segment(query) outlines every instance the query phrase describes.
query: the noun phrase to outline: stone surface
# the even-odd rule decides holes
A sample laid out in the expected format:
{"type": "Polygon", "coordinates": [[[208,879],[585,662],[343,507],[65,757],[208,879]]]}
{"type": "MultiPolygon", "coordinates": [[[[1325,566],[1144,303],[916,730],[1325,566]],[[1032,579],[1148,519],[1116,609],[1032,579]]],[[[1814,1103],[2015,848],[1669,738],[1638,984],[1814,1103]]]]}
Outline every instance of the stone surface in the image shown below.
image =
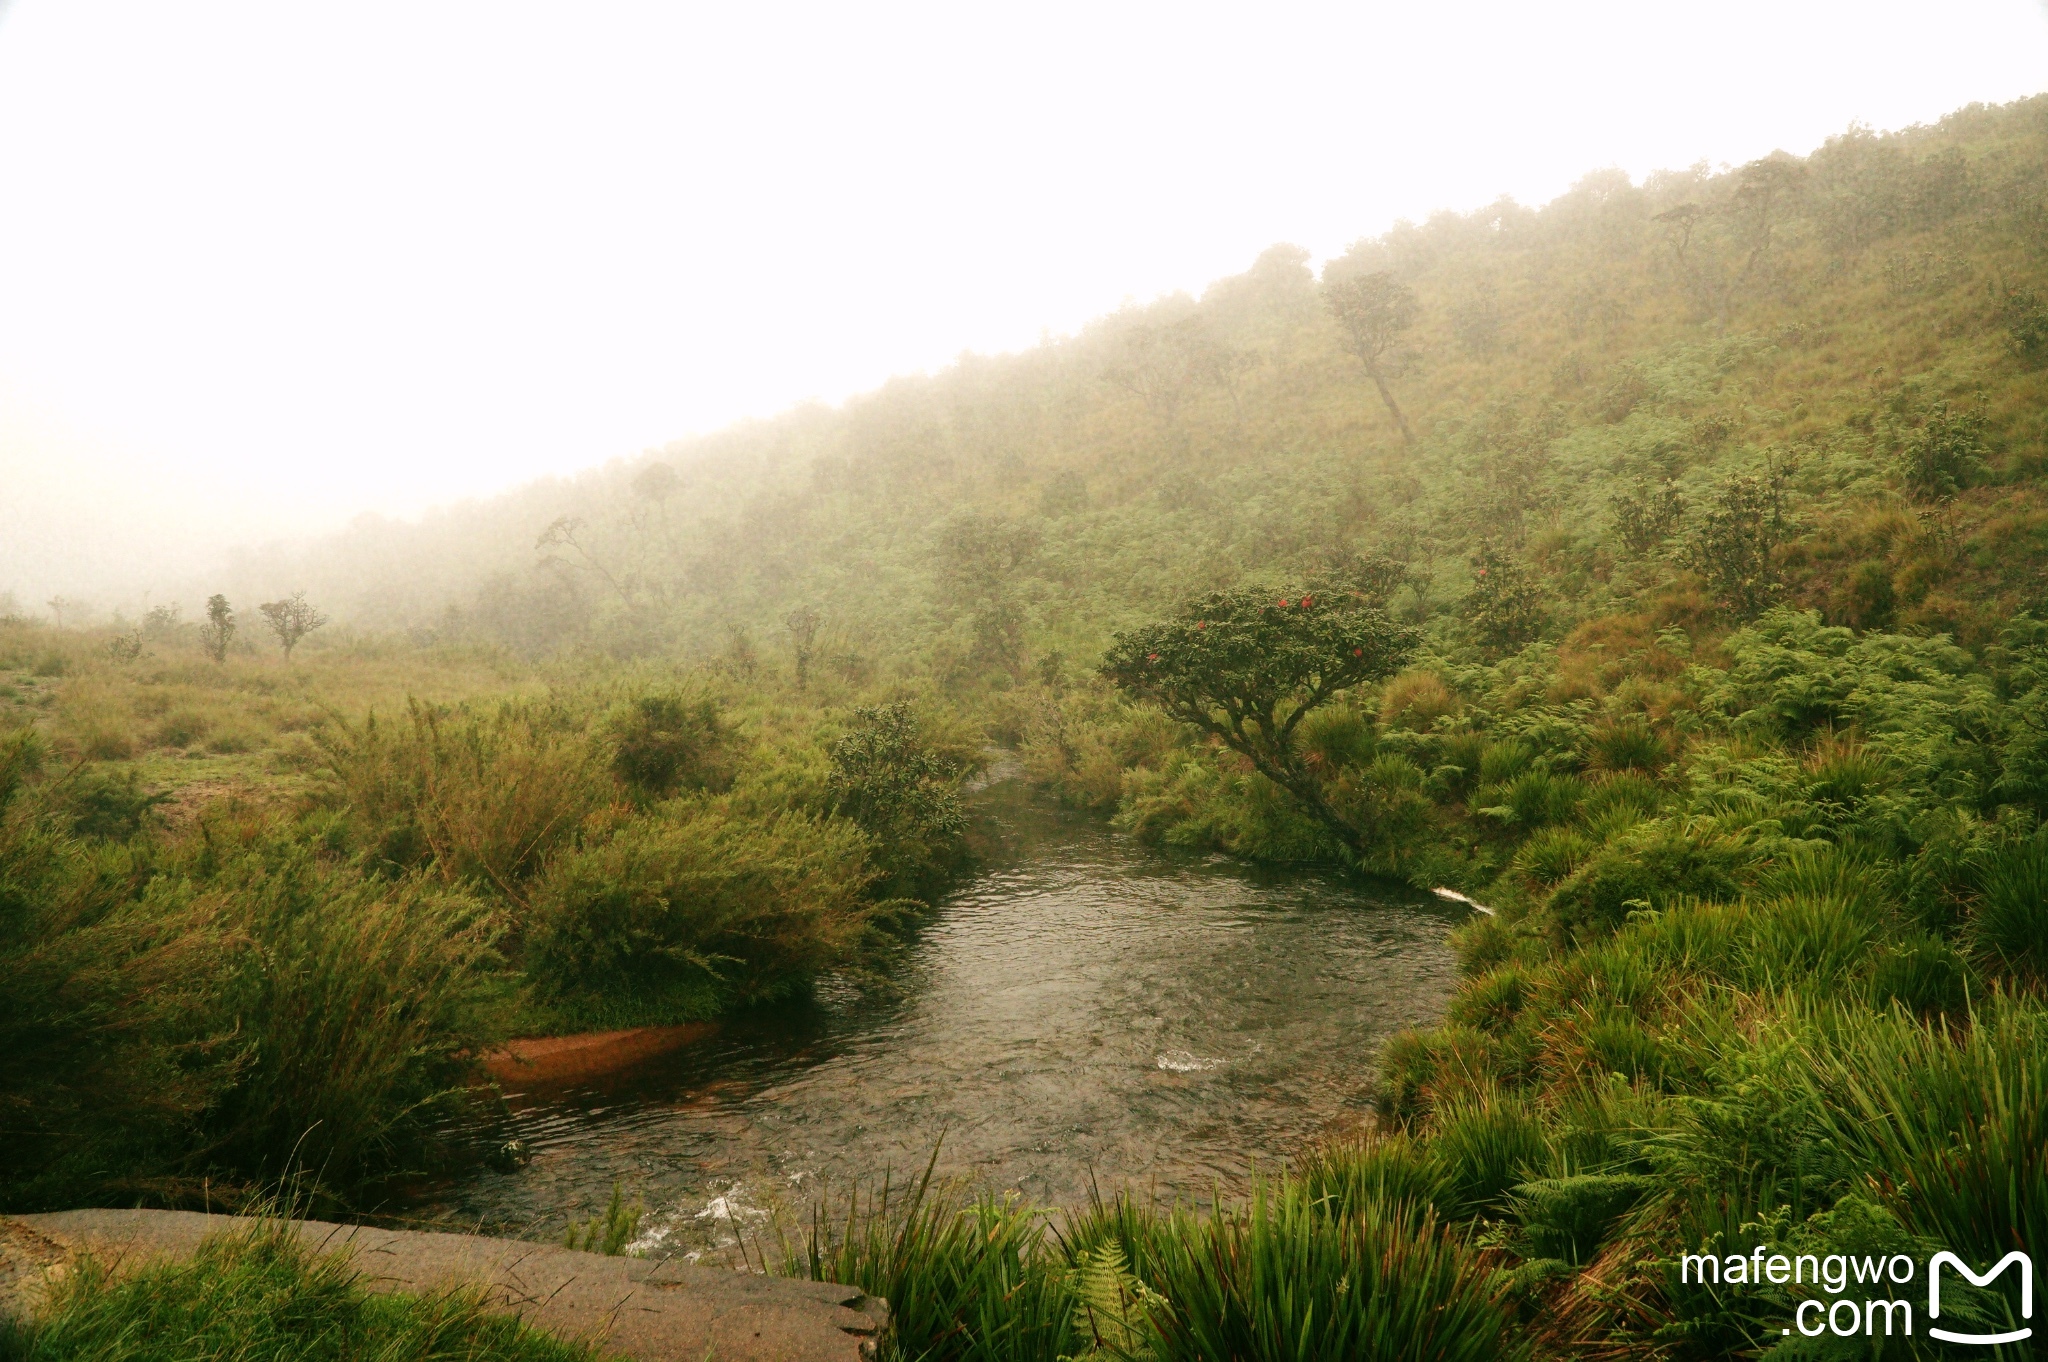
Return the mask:
{"type": "MultiPolygon", "coordinates": [[[[445,1233],[387,1230],[314,1221],[294,1221],[295,1230],[318,1251],[345,1253],[372,1290],[419,1292],[459,1285],[482,1286],[493,1306],[565,1337],[597,1341],[609,1352],[649,1362],[852,1362],[872,1354],[872,1339],[887,1322],[887,1304],[850,1287],[692,1266],[675,1261],[613,1257],[518,1241],[445,1233]]],[[[85,1210],[0,1218],[0,1309],[32,1308],[48,1278],[71,1256],[86,1251],[118,1270],[155,1260],[188,1258],[207,1235],[236,1225],[231,1217],[176,1211],[85,1210]]]]}

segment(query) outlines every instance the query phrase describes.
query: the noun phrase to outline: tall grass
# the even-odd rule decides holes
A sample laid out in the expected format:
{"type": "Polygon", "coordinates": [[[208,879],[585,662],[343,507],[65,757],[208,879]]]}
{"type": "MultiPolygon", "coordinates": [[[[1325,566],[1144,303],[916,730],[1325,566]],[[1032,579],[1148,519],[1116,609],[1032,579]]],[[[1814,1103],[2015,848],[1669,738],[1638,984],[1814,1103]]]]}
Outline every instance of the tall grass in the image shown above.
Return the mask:
{"type": "Polygon", "coordinates": [[[1524,1354],[1484,1264],[1439,1228],[1431,1213],[1406,1205],[1376,1205],[1357,1214],[1332,1216],[1297,1186],[1282,1184],[1257,1187],[1247,1204],[1204,1217],[1178,1210],[1153,1233],[1148,1284],[1162,1302],[1152,1313],[1153,1357],[1176,1362],[1229,1358],[1298,1362],[1332,1358],[1413,1362],[1505,1361],[1524,1354]]]}
{"type": "Polygon", "coordinates": [[[835,1227],[818,1218],[790,1260],[792,1270],[886,1296],[892,1304],[891,1345],[899,1358],[1048,1362],[1074,1357],[1190,1362],[1218,1359],[1498,1359],[1523,1355],[1489,1264],[1442,1228],[1420,1191],[1432,1178],[1407,1165],[1404,1145],[1382,1145],[1378,1163],[1343,1157],[1324,1160],[1310,1177],[1257,1183],[1245,1201],[1204,1212],[1144,1205],[1124,1195],[1099,1200],[1053,1227],[1048,1216],[1009,1197],[959,1198],[932,1184],[930,1169],[899,1198],[888,1183],[867,1201],[851,1197],[844,1222],[835,1227]]]}
{"type": "Polygon", "coordinates": [[[1823,1132],[1861,1172],[1866,1184],[1893,1208],[1908,1231],[1988,1263],[2008,1250],[2048,1245],[2048,1017],[2028,1002],[1994,997],[1963,1031],[1900,1014],[1844,1009],[1831,1018],[1832,1042],[1811,1052],[1807,1069],[1823,1132]]]}
{"type": "Polygon", "coordinates": [[[1986,963],[2027,986],[2048,985],[2048,837],[2039,836],[1998,847],[1986,856],[1979,873],[1979,898],[1968,926],[1968,939],[1986,963]]]}
{"type": "Polygon", "coordinates": [[[361,840],[394,867],[430,866],[449,882],[477,881],[518,899],[520,885],[540,869],[548,852],[572,838],[585,818],[618,797],[583,717],[560,705],[509,701],[486,707],[443,708],[412,700],[404,723],[381,722],[373,715],[358,726],[337,719],[319,736],[361,840]]]}
{"type": "Polygon", "coordinates": [[[479,1004],[494,958],[498,918],[481,903],[420,877],[393,884],[321,863],[300,844],[259,846],[182,905],[197,926],[219,942],[218,989],[210,1008],[221,1033],[205,1042],[223,1088],[202,1118],[202,1143],[184,1160],[187,1172],[262,1180],[295,1173],[325,1197],[355,1198],[393,1177],[430,1170],[457,1152],[451,1119],[473,1114],[479,1093],[470,1083],[479,1054],[493,1038],[479,1004]]]}
{"type": "Polygon", "coordinates": [[[457,1362],[595,1362],[597,1349],[561,1340],[487,1309],[481,1291],[453,1290],[425,1295],[373,1294],[344,1257],[311,1252],[286,1222],[257,1220],[207,1238],[189,1263],[154,1265],[116,1275],[107,1264],[85,1258],[61,1279],[39,1317],[25,1326],[0,1327],[0,1357],[12,1362],[457,1362]]]}
{"type": "Polygon", "coordinates": [[[863,895],[875,876],[866,863],[867,839],[851,824],[790,813],[772,820],[737,816],[726,806],[679,801],[620,827],[609,838],[561,853],[528,892],[523,967],[542,992],[584,1016],[621,1023],[706,1016],[728,1000],[757,998],[779,986],[854,960],[874,921],[875,909],[863,895]]]}

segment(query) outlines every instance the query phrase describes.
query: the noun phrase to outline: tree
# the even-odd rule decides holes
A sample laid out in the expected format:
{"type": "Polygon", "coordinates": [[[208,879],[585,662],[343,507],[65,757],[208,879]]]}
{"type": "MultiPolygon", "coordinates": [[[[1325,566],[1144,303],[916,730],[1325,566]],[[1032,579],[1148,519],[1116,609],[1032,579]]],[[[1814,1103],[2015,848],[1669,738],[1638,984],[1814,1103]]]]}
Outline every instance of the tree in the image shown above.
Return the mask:
{"type": "Polygon", "coordinates": [[[1617,531],[1629,552],[1639,556],[1648,554],[1666,540],[1684,512],[1686,499],[1673,482],[1654,483],[1645,477],[1612,494],[1610,501],[1617,531]]]}
{"type": "Polygon", "coordinates": [[[1774,156],[1747,164],[1732,177],[1732,186],[1718,200],[1708,203],[1686,202],[1656,216],[1665,225],[1678,270],[1699,304],[1718,329],[1726,329],[1735,300],[1766,271],[1778,232],[1796,201],[1804,173],[1796,162],[1774,156]]]}
{"type": "Polygon", "coordinates": [[[823,621],[818,612],[808,607],[801,607],[785,615],[784,625],[789,637],[794,657],[797,686],[801,689],[807,685],[809,664],[814,653],[817,635],[823,621]]]}
{"type": "Polygon", "coordinates": [[[2002,317],[2007,333],[2007,347],[2014,357],[2027,367],[2038,368],[2048,363],[2048,308],[2037,295],[2029,290],[2015,288],[2007,290],[2002,303],[2002,317]]]}
{"type": "Polygon", "coordinates": [[[955,787],[964,767],[959,761],[927,744],[912,707],[899,703],[856,708],[847,731],[830,748],[832,767],[828,782],[834,813],[857,824],[872,840],[888,891],[920,897],[938,884],[943,871],[957,853],[966,824],[955,787]]]}
{"type": "Polygon", "coordinates": [[[1017,676],[1023,665],[1024,612],[1016,597],[1015,580],[1040,547],[1040,533],[1035,527],[997,514],[963,512],[949,519],[940,530],[935,547],[937,577],[948,602],[963,604],[973,613],[974,660],[982,666],[995,665],[1017,676]]]}
{"type": "Polygon", "coordinates": [[[1985,470],[1987,449],[1984,438],[1986,421],[1981,412],[1955,412],[1945,400],[1931,405],[1918,428],[1905,433],[1900,443],[1900,462],[1903,479],[1910,494],[1916,499],[1945,505],[1985,470]]]}
{"type": "Polygon", "coordinates": [[[1681,557],[1684,565],[1699,573],[1722,606],[1741,618],[1754,617],[1775,601],[1784,587],[1775,550],[1791,533],[1784,506],[1786,488],[1792,469],[1786,465],[1771,465],[1764,473],[1736,475],[1723,482],[1684,545],[1681,557]]]}
{"type": "Polygon", "coordinates": [[[1400,339],[1418,318],[1420,307],[1415,293],[1387,270],[1325,282],[1323,289],[1324,302],[1341,329],[1347,349],[1362,363],[1408,446],[1413,447],[1416,438],[1390,390],[1389,379],[1400,376],[1407,356],[1400,339]]]}
{"type": "Polygon", "coordinates": [[[298,592],[287,598],[262,604],[258,607],[272,633],[278,639],[288,664],[294,649],[306,635],[324,626],[329,618],[307,603],[303,592],[298,592]]]}
{"type": "Polygon", "coordinates": [[[1201,317],[1190,315],[1170,324],[1142,323],[1131,328],[1123,338],[1123,358],[1104,372],[1105,380],[1139,398],[1165,429],[1178,433],[1180,409],[1187,399],[1203,387],[1223,386],[1237,409],[1239,380],[1253,359],[1215,340],[1201,317]]]}
{"type": "Polygon", "coordinates": [[[1156,705],[1172,717],[1214,737],[1247,759],[1254,769],[1293,796],[1346,847],[1359,852],[1366,844],[1365,832],[1337,812],[1325,798],[1320,783],[1294,743],[1301,720],[1350,688],[1391,675],[1411,652],[1419,636],[1350,594],[1243,589],[1208,594],[1183,606],[1171,619],[1114,637],[1099,673],[1130,696],[1156,705]]]}
{"type": "Polygon", "coordinates": [[[1545,486],[1552,464],[1550,444],[1567,426],[1559,407],[1528,409],[1506,402],[1489,403],[1477,416],[1468,432],[1474,472],[1481,487],[1480,505],[1494,531],[1512,543],[1522,542],[1526,518],[1547,502],[1545,486]]]}
{"type": "Polygon", "coordinates": [[[207,655],[218,664],[224,664],[230,644],[237,630],[237,620],[225,595],[215,594],[209,597],[207,604],[207,622],[199,631],[200,642],[207,655]]]}
{"type": "Polygon", "coordinates": [[[1463,613],[1483,645],[1498,649],[1509,649],[1530,641],[1540,632],[1544,615],[1541,594],[1522,566],[1500,552],[1490,541],[1483,541],[1472,558],[1473,583],[1464,600],[1463,613]]]}

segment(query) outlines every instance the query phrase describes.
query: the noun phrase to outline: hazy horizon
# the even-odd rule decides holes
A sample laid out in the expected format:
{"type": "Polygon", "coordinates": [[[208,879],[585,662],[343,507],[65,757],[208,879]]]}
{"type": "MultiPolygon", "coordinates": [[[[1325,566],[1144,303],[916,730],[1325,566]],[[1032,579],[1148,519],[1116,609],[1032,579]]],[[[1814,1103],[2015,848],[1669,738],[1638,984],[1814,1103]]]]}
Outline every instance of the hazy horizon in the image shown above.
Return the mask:
{"type": "Polygon", "coordinates": [[[538,7],[355,7],[346,18],[225,4],[185,10],[24,0],[0,11],[0,172],[17,203],[0,221],[0,580],[29,609],[56,592],[129,608],[248,549],[330,533],[365,515],[407,519],[814,401],[834,402],[969,353],[1013,353],[1139,300],[1202,289],[1285,241],[1322,260],[1397,223],[1508,197],[1538,205],[1601,167],[1646,173],[1811,149],[1855,122],[1891,129],[2042,89],[2048,13],[2020,0],[1943,9],[1833,5],[1722,10],[1710,32],[1620,6],[1579,6],[1560,18],[1489,5],[1420,17],[1376,7],[1300,6],[1238,18],[1219,8],[1041,9],[967,17],[946,9],[579,12],[570,26],[538,7]]]}

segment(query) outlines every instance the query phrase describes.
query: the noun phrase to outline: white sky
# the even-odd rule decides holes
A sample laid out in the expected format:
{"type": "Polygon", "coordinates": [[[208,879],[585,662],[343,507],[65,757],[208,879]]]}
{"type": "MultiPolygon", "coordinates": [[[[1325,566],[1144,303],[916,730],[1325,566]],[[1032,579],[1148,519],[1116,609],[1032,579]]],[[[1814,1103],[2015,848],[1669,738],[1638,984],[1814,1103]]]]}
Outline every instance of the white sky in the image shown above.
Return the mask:
{"type": "Polygon", "coordinates": [[[2039,0],[1553,4],[1276,3],[702,4],[17,0],[0,19],[0,586],[35,601],[215,557],[231,543],[334,526],[367,509],[397,514],[590,464],[818,395],[832,400],[960,353],[1021,348],[1119,305],[1236,272],[1278,240],[1326,255],[1403,217],[1477,206],[1504,192],[1539,203],[1596,166],[1646,170],[1809,149],[1856,118],[1885,129],[2048,88],[2048,19],[2039,0]]]}

